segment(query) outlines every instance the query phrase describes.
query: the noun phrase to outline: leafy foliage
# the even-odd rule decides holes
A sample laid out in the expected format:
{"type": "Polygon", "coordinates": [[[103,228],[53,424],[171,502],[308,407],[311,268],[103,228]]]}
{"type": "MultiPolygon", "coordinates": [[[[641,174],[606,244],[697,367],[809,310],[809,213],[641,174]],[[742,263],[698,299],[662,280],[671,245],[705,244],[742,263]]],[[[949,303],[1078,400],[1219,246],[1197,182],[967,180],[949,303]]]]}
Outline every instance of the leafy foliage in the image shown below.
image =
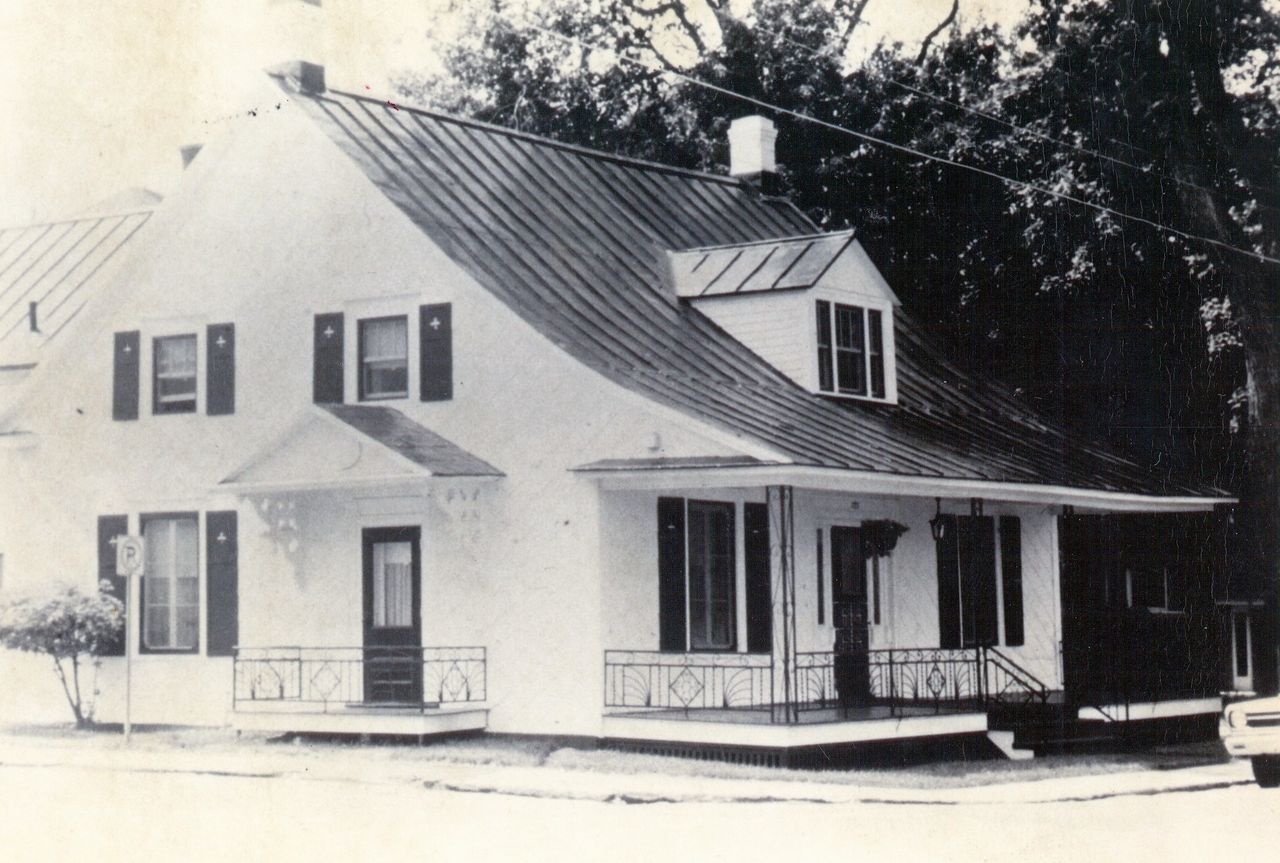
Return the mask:
{"type": "Polygon", "coordinates": [[[48,597],[15,599],[0,609],[0,645],[13,650],[49,655],[53,659],[56,671],[78,726],[92,725],[93,720],[93,698],[84,698],[81,689],[80,672],[82,663],[91,657],[104,654],[118,645],[123,636],[124,610],[121,602],[107,593],[111,585],[105,581],[99,594],[86,594],[74,587],[67,587],[48,597]]]}

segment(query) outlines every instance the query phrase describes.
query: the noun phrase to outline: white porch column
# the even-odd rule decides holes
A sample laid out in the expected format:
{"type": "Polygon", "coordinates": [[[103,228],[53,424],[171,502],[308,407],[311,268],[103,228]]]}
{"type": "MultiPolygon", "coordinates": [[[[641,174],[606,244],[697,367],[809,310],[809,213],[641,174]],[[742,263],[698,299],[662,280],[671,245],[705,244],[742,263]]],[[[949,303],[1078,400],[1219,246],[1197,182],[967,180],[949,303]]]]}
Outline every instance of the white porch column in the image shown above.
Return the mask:
{"type": "Polygon", "coordinates": [[[792,486],[769,486],[766,490],[770,537],[770,581],[772,612],[772,635],[771,644],[773,687],[773,721],[792,722],[797,720],[796,654],[796,614],[793,491],[792,486]]]}

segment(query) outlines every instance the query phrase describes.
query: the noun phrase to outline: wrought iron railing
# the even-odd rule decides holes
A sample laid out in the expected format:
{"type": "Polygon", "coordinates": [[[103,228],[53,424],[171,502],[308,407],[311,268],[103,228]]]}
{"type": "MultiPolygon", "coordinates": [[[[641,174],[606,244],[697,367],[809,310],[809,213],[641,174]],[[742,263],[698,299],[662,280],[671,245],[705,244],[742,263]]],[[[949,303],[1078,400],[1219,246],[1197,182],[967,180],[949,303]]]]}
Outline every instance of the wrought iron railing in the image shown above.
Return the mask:
{"type": "Polygon", "coordinates": [[[236,647],[233,665],[233,707],[238,709],[245,705],[290,704],[323,711],[369,704],[419,707],[424,710],[448,704],[484,702],[487,698],[487,664],[485,647],[287,647],[236,647]]]}
{"type": "Polygon", "coordinates": [[[797,652],[788,695],[784,686],[775,687],[776,673],[771,655],[728,653],[670,653],[650,651],[605,651],[605,707],[693,710],[769,710],[773,722],[797,722],[803,712],[854,706],[866,709],[866,717],[897,716],[927,709],[936,712],[977,709],[992,703],[1046,701],[1049,690],[1015,660],[989,647],[966,648],[911,648],[870,650],[864,658],[838,657],[833,651],[797,652]],[[863,662],[866,667],[851,676],[841,662],[863,662]],[[841,683],[848,691],[841,697],[841,683]]]}
{"type": "Polygon", "coordinates": [[[609,708],[656,708],[746,710],[768,708],[773,700],[773,675],[772,660],[769,654],[720,653],[670,653],[651,651],[610,650],[605,652],[605,706],[609,708]]]}

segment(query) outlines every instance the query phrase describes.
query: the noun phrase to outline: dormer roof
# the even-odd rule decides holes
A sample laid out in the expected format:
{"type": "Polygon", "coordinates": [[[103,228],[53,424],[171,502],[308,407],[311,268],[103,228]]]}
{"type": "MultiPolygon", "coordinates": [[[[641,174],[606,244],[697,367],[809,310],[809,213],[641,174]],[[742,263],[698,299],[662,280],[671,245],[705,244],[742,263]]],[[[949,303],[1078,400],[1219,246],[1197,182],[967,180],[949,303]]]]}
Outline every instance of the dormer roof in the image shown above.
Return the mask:
{"type": "Polygon", "coordinates": [[[691,298],[810,288],[816,285],[854,240],[852,231],[821,234],[809,234],[787,238],[695,248],[670,252],[669,256],[673,283],[678,297],[691,298]]]}

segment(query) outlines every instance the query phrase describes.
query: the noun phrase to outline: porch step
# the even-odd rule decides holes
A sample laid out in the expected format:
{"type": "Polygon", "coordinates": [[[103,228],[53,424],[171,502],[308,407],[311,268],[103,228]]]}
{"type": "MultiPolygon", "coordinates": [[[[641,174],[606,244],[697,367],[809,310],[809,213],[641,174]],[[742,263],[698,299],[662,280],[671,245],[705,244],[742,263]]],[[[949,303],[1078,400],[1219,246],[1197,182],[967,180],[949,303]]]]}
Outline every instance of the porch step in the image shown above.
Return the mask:
{"type": "Polygon", "coordinates": [[[987,731],[986,737],[994,745],[1010,760],[1028,760],[1034,758],[1036,753],[1033,749],[1020,748],[1015,745],[1015,733],[1011,731],[997,731],[987,731]]]}

